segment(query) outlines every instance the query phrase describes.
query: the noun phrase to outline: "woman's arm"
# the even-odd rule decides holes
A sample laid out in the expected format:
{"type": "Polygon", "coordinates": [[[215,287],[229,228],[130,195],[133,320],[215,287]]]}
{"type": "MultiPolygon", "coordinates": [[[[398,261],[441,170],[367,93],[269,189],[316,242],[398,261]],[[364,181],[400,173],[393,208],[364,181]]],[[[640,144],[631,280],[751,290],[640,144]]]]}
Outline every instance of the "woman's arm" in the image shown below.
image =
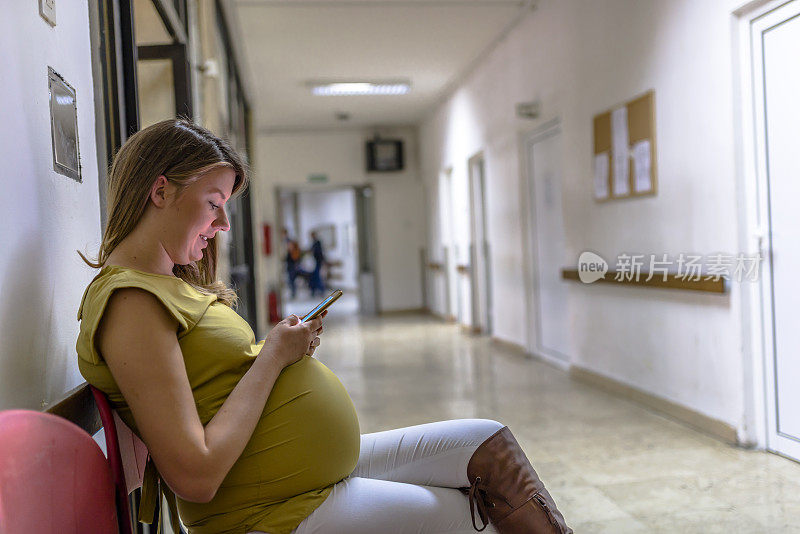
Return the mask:
{"type": "Polygon", "coordinates": [[[178,496],[191,502],[207,502],[212,499],[224,478],[245,447],[253,432],[277,377],[285,366],[301,359],[304,354],[319,344],[317,336],[321,331],[321,319],[300,324],[295,316],[284,320],[271,331],[261,353],[230,394],[218,412],[204,428],[196,409],[177,336],[178,324],[153,294],[137,288],[124,288],[114,292],[110,298],[98,329],[97,344],[133,414],[137,426],[163,479],[178,496]]]}

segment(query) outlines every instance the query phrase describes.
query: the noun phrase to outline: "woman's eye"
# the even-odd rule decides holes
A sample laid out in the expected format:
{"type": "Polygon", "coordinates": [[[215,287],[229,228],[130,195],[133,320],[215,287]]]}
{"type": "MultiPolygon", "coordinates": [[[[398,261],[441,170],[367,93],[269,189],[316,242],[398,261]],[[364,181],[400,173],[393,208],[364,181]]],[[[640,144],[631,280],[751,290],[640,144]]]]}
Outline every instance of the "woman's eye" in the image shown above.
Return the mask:
{"type": "Polygon", "coordinates": [[[214,204],[214,203],[209,201],[209,204],[213,207],[211,208],[215,210],[219,208],[220,207],[214,204]]]}

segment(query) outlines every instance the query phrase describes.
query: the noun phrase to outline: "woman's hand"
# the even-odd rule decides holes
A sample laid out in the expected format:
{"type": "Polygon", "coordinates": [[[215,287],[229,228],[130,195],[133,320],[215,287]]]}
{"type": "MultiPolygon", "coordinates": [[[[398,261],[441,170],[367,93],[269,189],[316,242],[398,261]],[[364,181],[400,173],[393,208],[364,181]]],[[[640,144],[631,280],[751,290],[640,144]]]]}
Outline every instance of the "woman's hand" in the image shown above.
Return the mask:
{"type": "Polygon", "coordinates": [[[317,318],[301,324],[299,316],[291,315],[275,325],[268,335],[262,350],[262,354],[266,349],[279,364],[283,368],[300,360],[305,354],[312,354],[320,342],[319,336],[322,332],[322,319],[326,313],[317,318]]]}
{"type": "MultiPolygon", "coordinates": [[[[315,332],[315,336],[310,345],[307,354],[312,357],[316,349],[320,345],[320,340],[319,336],[323,333],[323,327],[321,323],[319,329],[315,332]]],[[[328,312],[326,309],[318,318],[320,320],[324,318],[328,312]]]]}

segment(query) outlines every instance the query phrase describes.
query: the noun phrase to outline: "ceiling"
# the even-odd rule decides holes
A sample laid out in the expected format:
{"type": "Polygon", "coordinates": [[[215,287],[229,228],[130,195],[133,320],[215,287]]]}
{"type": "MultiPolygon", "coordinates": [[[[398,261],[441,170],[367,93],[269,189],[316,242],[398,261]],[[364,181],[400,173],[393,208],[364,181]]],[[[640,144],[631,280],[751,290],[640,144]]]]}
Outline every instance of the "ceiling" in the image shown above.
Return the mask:
{"type": "Polygon", "coordinates": [[[510,29],[531,9],[534,2],[517,0],[228,0],[229,18],[258,131],[264,133],[270,132],[367,126],[414,125],[459,83],[510,29]],[[311,81],[399,80],[411,81],[411,90],[407,95],[384,96],[313,96],[306,84],[311,81]],[[348,121],[337,120],[337,111],[349,114],[348,121]]]}

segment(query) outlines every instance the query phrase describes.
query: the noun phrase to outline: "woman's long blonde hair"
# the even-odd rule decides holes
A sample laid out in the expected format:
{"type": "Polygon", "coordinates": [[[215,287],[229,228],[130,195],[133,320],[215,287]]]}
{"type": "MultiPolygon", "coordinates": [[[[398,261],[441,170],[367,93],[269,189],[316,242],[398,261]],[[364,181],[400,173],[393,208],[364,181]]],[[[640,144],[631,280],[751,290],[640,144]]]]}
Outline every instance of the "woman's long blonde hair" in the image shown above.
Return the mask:
{"type": "MultiPolygon", "coordinates": [[[[232,168],[236,175],[231,198],[244,192],[248,184],[247,168],[241,158],[230,145],[207,130],[183,119],[170,119],[155,124],[132,135],[116,154],[107,179],[107,224],[96,261],[91,261],[78,250],[80,257],[93,268],[102,267],[115,247],[132,232],[145,212],[151,189],[158,176],[163,175],[178,188],[178,196],[188,186],[210,170],[221,167],[232,168]]],[[[218,257],[217,238],[209,239],[202,259],[185,265],[174,265],[173,274],[205,293],[216,295],[219,301],[231,307],[236,305],[238,298],[235,291],[216,278],[218,257]]]]}

